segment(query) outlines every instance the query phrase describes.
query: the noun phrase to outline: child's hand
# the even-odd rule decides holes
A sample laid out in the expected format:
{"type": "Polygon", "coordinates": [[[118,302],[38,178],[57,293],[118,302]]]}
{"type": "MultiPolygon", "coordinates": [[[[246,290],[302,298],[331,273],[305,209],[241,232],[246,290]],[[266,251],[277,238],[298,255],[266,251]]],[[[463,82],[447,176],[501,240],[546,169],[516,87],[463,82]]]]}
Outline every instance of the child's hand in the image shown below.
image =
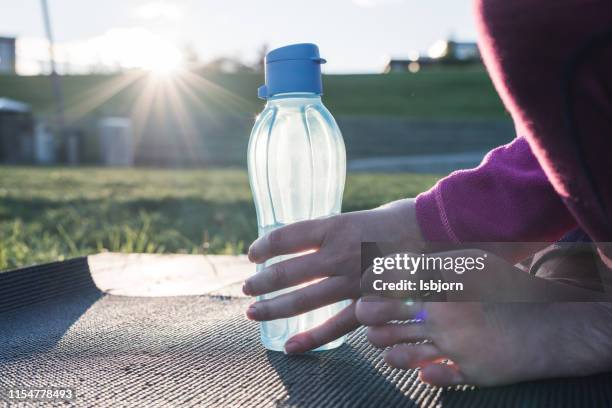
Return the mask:
{"type": "MultiPolygon", "coordinates": [[[[360,280],[361,242],[391,241],[401,243],[407,248],[420,249],[423,243],[414,212],[414,200],[408,199],[394,202],[376,209],[338,215],[326,218],[299,222],[277,229],[255,241],[249,249],[249,260],[260,264],[276,256],[314,250],[314,252],[274,264],[247,280],[242,288],[245,294],[255,296],[273,292],[318,279],[323,280],[274,298],[257,302],[249,307],[246,315],[253,320],[264,321],[290,317],[347,299],[356,299],[360,294],[360,280]]],[[[324,324],[308,332],[295,336],[286,343],[287,352],[302,352],[322,345],[353,330],[358,324],[354,314],[354,306],[351,305],[324,324]]]]}

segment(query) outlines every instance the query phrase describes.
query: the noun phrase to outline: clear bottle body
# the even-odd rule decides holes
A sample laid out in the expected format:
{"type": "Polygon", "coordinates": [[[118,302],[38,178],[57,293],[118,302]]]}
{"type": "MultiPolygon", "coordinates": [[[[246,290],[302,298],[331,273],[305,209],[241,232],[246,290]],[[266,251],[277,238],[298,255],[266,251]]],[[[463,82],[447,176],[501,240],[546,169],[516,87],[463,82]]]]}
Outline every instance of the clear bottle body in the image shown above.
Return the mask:
{"type": "MultiPolygon", "coordinates": [[[[269,98],[262,113],[258,116],[250,137],[248,152],[248,166],[250,183],[257,212],[259,237],[281,226],[298,221],[323,217],[340,213],[346,173],[346,159],[345,148],[341,133],[334,119],[316,94],[285,94],[269,98]]],[[[319,325],[348,305],[348,301],[342,301],[298,316],[261,323],[261,340],[265,347],[271,350],[283,351],[285,342],[292,336],[319,325]]],[[[257,273],[268,266],[296,255],[276,257],[257,267],[257,273]]],[[[318,348],[324,350],[337,347],[344,342],[344,337],[318,348]]],[[[267,299],[296,289],[295,287],[259,297],[267,299]]]]}

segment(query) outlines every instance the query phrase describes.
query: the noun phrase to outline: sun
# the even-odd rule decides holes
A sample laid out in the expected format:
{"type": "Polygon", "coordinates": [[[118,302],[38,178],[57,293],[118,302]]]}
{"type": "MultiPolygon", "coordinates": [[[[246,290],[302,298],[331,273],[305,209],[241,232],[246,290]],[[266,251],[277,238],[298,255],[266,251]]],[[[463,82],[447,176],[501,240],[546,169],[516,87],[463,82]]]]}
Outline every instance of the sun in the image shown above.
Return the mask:
{"type": "Polygon", "coordinates": [[[174,75],[181,69],[181,65],[180,61],[165,60],[159,59],[161,60],[154,61],[144,66],[144,68],[154,74],[164,76],[174,75]]]}
{"type": "Polygon", "coordinates": [[[184,61],[183,54],[177,45],[164,37],[157,37],[154,42],[145,43],[133,54],[139,67],[156,75],[161,76],[172,76],[183,68],[184,61]]]}
{"type": "Polygon", "coordinates": [[[143,58],[142,68],[156,75],[165,76],[170,76],[176,74],[182,68],[183,62],[181,54],[177,48],[173,47],[165,47],[162,49],[155,50],[143,58]]]}

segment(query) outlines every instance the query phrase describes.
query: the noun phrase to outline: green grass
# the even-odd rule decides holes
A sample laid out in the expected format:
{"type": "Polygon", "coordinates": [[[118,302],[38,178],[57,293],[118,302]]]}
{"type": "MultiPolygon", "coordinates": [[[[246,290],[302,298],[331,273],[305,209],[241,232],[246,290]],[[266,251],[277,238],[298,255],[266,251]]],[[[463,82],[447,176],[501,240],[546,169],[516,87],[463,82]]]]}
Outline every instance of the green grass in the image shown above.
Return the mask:
{"type": "MultiPolygon", "coordinates": [[[[160,253],[242,253],[256,236],[256,218],[245,171],[240,169],[208,170],[177,170],[74,168],[51,167],[47,168],[0,167],[0,270],[105,251],[160,253]]],[[[405,174],[353,174],[348,176],[343,211],[350,211],[371,208],[392,200],[415,195],[432,185],[438,176],[405,174]]]]}
{"type": "MultiPolygon", "coordinates": [[[[324,77],[325,103],[335,115],[388,115],[415,118],[435,119],[454,118],[503,118],[507,116],[483,67],[479,67],[459,67],[425,70],[416,74],[360,75],[329,75],[324,77]]],[[[73,120],[89,114],[114,114],[127,115],[138,102],[138,98],[151,86],[152,79],[145,76],[122,88],[120,84],[135,73],[128,74],[67,76],[62,79],[68,115],[73,120]]],[[[264,79],[259,74],[199,74],[184,81],[185,87],[179,88],[184,104],[189,110],[202,115],[207,112],[218,113],[232,112],[244,115],[251,115],[261,110],[262,102],[256,98],[256,91],[264,79]],[[191,91],[193,97],[187,95],[191,91]]],[[[37,113],[52,113],[54,108],[50,78],[44,76],[34,77],[0,76],[1,96],[12,98],[30,103],[37,113]]]]}
{"type": "MultiPolygon", "coordinates": [[[[62,259],[106,250],[132,252],[241,253],[256,236],[256,220],[245,171],[241,169],[217,170],[119,170],[95,168],[46,168],[0,167],[0,269],[62,259]]],[[[166,82],[130,73],[125,74],[72,76],[62,77],[68,123],[84,130],[85,141],[92,142],[97,134],[96,117],[108,115],[132,116],[137,138],[151,126],[159,137],[186,142],[179,138],[191,134],[190,144],[204,139],[206,150],[225,163],[243,164],[248,130],[254,114],[262,110],[263,102],[254,97],[264,78],[256,74],[198,74],[181,84],[177,80],[166,82]],[[241,125],[227,130],[227,115],[241,125]],[[216,123],[221,130],[204,131],[202,126],[216,123]],[[194,124],[193,130],[178,128],[190,122],[194,124]],[[183,114],[172,120],[177,110],[183,114]]],[[[481,67],[426,70],[416,74],[366,75],[332,75],[324,77],[324,101],[334,115],[389,116],[422,119],[501,119],[507,117],[486,73],[481,67]]],[[[371,208],[391,200],[415,195],[435,183],[436,176],[402,174],[382,175],[349,175],[344,202],[344,211],[371,208]]],[[[54,112],[51,84],[49,77],[0,76],[0,95],[30,103],[37,115],[45,116],[54,112]]],[[[407,137],[399,143],[411,147],[397,150],[414,152],[420,143],[407,137]]],[[[359,145],[355,135],[344,135],[354,150],[359,145]]],[[[88,144],[84,157],[95,156],[94,142],[88,144]]],[[[386,139],[372,138],[376,143],[384,144],[386,139]]],[[[371,150],[366,142],[364,149],[371,150]]]]}

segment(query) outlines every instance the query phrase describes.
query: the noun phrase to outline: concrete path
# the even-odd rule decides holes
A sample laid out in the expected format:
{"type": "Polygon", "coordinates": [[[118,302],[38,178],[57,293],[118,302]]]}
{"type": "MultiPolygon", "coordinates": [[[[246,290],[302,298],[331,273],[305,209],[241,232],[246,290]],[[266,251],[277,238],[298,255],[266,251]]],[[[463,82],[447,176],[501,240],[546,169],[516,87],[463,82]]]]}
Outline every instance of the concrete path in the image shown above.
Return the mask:
{"type": "Polygon", "coordinates": [[[234,256],[228,255],[186,255],[140,254],[102,253],[87,257],[93,279],[99,289],[112,295],[153,297],[170,296],[197,295],[212,295],[242,297],[241,287],[244,280],[255,273],[255,266],[249,262],[245,255],[234,256]]]}
{"type": "Polygon", "coordinates": [[[448,173],[456,170],[476,167],[480,162],[487,152],[475,152],[473,153],[437,154],[406,156],[377,157],[351,160],[347,166],[348,170],[355,172],[361,171],[374,172],[400,172],[429,173],[448,173]]]}

